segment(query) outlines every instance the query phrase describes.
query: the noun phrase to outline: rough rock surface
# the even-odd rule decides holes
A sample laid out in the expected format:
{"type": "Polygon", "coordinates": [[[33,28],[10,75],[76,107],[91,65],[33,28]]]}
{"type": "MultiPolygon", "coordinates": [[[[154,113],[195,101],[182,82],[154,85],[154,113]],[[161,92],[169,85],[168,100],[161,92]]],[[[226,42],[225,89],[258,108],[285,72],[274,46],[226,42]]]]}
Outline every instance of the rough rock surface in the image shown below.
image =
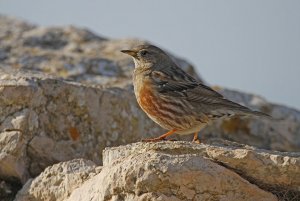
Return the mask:
{"type": "Polygon", "coordinates": [[[238,117],[217,122],[203,130],[202,134],[205,139],[213,137],[221,138],[270,150],[287,151],[300,151],[300,111],[281,105],[270,103],[260,96],[224,89],[220,89],[219,92],[229,99],[254,109],[262,111],[272,116],[272,119],[254,118],[243,119],[238,117]]]}
{"type": "MultiPolygon", "coordinates": [[[[74,27],[39,27],[11,18],[0,16],[0,67],[7,69],[23,69],[39,71],[49,74],[83,83],[97,84],[113,86],[121,84],[128,83],[130,77],[134,66],[132,60],[127,56],[119,51],[140,44],[145,44],[145,41],[134,39],[124,39],[114,40],[98,36],[88,30],[74,27]]],[[[173,57],[174,59],[183,69],[197,77],[192,65],[181,59],[173,57]]]]}
{"type": "Polygon", "coordinates": [[[37,175],[47,166],[60,161],[64,161],[82,157],[92,160],[98,164],[101,164],[101,151],[107,146],[116,145],[138,140],[147,136],[145,132],[150,131],[157,134],[162,131],[139,110],[131,91],[118,88],[111,88],[103,89],[84,85],[52,78],[43,74],[37,73],[35,74],[22,72],[8,73],[2,72],[0,75],[0,109],[1,107],[0,128],[1,133],[0,144],[1,148],[0,154],[1,158],[0,162],[1,166],[0,171],[1,176],[6,177],[15,177],[24,182],[30,177],[37,175]],[[141,133],[145,133],[144,137],[141,133]]]}
{"type": "MultiPolygon", "coordinates": [[[[128,56],[121,54],[119,50],[147,42],[134,39],[125,39],[113,40],[98,36],[87,30],[74,27],[39,27],[8,17],[0,16],[0,178],[10,186],[16,186],[39,174],[48,166],[61,161],[71,160],[75,158],[83,158],[91,160],[99,166],[102,162],[101,151],[107,146],[114,146],[138,141],[142,138],[156,136],[164,132],[161,128],[150,120],[139,108],[132,92],[131,77],[133,62],[128,56]]],[[[222,138],[271,150],[290,151],[300,151],[300,112],[287,107],[270,103],[259,96],[218,88],[220,92],[230,99],[255,109],[261,110],[271,115],[276,119],[244,119],[236,118],[217,122],[201,131],[201,138],[205,141],[211,138],[222,138]]],[[[197,77],[192,65],[179,58],[173,58],[184,70],[197,77]]],[[[191,139],[190,135],[178,139],[191,139]]]]}
{"type": "Polygon", "coordinates": [[[102,169],[98,167],[91,161],[86,160],[82,159],[75,159],[67,162],[63,162],[54,165],[45,169],[37,178],[29,180],[18,193],[16,200],[23,201],[35,200],[39,200],[56,201],[63,200],[69,196],[72,191],[78,187],[91,176],[99,172],[102,169]]]}
{"type": "MultiPolygon", "coordinates": [[[[26,184],[17,196],[17,200],[23,200],[30,197],[30,200],[45,200],[45,194],[49,200],[66,200],[70,201],[83,200],[167,200],[250,200],[300,200],[300,153],[272,152],[234,143],[223,141],[214,141],[210,144],[199,144],[179,141],[177,142],[143,143],[137,143],[119,147],[105,148],[103,155],[103,168],[88,164],[81,168],[79,164],[77,169],[85,169],[84,173],[87,177],[76,176],[78,182],[66,182],[66,177],[59,176],[66,173],[62,169],[70,164],[78,164],[73,161],[57,164],[47,169],[39,176],[26,184]],[[61,178],[59,184],[53,187],[57,178],[61,178]],[[45,192],[41,193],[41,189],[50,189],[45,192]],[[60,191],[54,189],[59,187],[60,191]]],[[[68,177],[73,178],[77,173],[68,172],[68,177]]]]}

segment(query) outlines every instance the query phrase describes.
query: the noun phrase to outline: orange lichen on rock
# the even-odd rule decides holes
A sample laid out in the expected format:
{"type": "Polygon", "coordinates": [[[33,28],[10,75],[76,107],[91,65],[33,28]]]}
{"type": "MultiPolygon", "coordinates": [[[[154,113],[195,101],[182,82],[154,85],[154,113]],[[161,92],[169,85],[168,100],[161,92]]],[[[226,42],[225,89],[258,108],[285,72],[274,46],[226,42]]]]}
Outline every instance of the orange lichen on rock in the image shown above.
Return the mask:
{"type": "Polygon", "coordinates": [[[77,141],[79,139],[80,135],[77,128],[73,127],[71,127],[70,129],[69,127],[69,131],[70,137],[71,137],[73,141],[77,141]]]}

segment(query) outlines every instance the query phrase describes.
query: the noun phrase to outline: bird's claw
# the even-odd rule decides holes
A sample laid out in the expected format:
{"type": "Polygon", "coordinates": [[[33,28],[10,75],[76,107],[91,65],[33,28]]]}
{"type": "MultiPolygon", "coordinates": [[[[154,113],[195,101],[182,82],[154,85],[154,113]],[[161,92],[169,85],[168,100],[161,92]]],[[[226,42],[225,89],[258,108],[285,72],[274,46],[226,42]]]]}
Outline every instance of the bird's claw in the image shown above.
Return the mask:
{"type": "Polygon", "coordinates": [[[191,141],[197,144],[201,144],[201,141],[197,138],[195,138],[191,141]]]}

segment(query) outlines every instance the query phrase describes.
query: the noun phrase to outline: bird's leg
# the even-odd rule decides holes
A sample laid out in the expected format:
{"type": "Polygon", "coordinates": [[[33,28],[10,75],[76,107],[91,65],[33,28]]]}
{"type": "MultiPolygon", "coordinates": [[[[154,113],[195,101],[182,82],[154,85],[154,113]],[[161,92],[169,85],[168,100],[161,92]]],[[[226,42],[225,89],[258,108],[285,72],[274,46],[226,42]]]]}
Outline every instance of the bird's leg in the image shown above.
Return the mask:
{"type": "Polygon", "coordinates": [[[176,131],[176,129],[172,129],[174,130],[171,130],[168,132],[156,138],[144,139],[141,141],[146,142],[155,142],[165,140],[165,138],[175,133],[176,131]]]}
{"type": "Polygon", "coordinates": [[[198,138],[198,132],[196,132],[194,133],[193,142],[194,142],[198,144],[200,144],[201,143],[199,139],[198,138]]]}

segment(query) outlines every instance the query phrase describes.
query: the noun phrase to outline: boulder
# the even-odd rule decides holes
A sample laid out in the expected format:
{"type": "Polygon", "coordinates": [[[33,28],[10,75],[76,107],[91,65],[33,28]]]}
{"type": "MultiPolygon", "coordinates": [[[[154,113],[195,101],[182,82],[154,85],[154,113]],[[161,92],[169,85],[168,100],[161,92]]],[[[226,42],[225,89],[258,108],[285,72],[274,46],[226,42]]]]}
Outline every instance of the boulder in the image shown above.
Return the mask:
{"type": "Polygon", "coordinates": [[[220,138],[254,146],[265,149],[283,151],[300,151],[300,111],[283,105],[275,104],[269,102],[264,98],[258,95],[246,93],[225,89],[218,87],[217,90],[227,98],[255,110],[263,111],[271,116],[271,118],[259,118],[255,117],[247,118],[242,118],[237,116],[233,118],[215,122],[215,123],[207,127],[200,132],[200,136],[202,135],[204,139],[215,138],[220,138]]]}
{"type": "MultiPolygon", "coordinates": [[[[65,27],[38,27],[16,19],[4,16],[0,16],[0,39],[1,43],[0,52],[0,67],[6,69],[22,69],[38,71],[57,76],[62,78],[84,83],[111,86],[115,86],[127,84],[131,81],[131,75],[134,67],[132,59],[120,52],[120,50],[133,47],[139,44],[146,44],[146,41],[137,39],[110,39],[99,36],[88,30],[71,26],[65,27]]],[[[180,58],[172,56],[177,64],[192,75],[200,79],[194,70],[192,65],[180,58]]]]}
{"type": "Polygon", "coordinates": [[[69,197],[71,192],[78,187],[91,176],[95,174],[102,169],[98,167],[92,161],[81,159],[76,159],[66,162],[62,162],[46,168],[39,176],[34,179],[30,179],[23,187],[19,192],[15,200],[24,201],[44,200],[51,201],[62,201],[69,197]]]}

